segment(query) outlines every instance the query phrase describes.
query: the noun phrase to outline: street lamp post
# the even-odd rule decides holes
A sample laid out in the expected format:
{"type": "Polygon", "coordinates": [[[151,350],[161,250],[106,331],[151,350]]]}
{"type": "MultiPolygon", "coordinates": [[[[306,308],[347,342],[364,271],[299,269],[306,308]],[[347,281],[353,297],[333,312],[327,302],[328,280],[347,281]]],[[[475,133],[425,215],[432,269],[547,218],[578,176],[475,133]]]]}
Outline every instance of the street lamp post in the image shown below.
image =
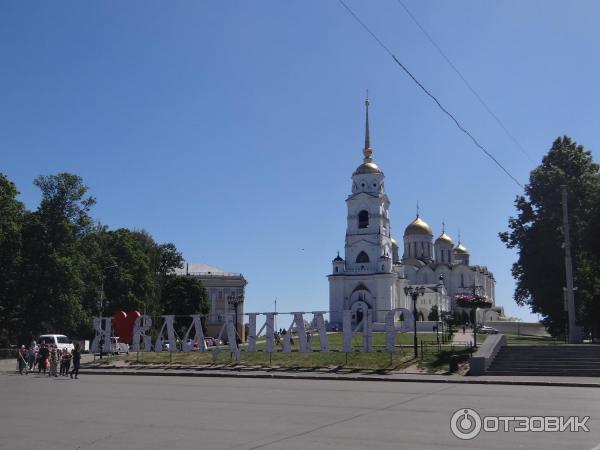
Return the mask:
{"type": "MultiPolygon", "coordinates": [[[[445,308],[446,307],[442,308],[443,299],[441,302],[438,295],[438,306],[436,326],[436,331],[439,331],[441,325],[442,343],[444,343],[444,330],[443,317],[442,313],[445,308]]],[[[441,273],[439,277],[439,283],[441,286],[441,292],[444,296],[446,295],[445,284],[445,274],[441,273]]],[[[439,346],[439,337],[437,337],[438,344],[439,346]]]]}
{"type": "Polygon", "coordinates": [[[414,349],[414,353],[415,359],[418,358],[418,353],[417,330],[417,313],[416,302],[419,296],[424,295],[425,291],[425,286],[415,287],[409,286],[405,286],[404,289],[405,295],[410,296],[413,302],[413,311],[414,333],[414,344],[413,342],[414,349]]]}
{"type": "MultiPolygon", "coordinates": [[[[104,303],[103,299],[104,295],[104,288],[105,272],[110,269],[116,268],[119,266],[116,264],[112,264],[114,265],[107,266],[102,269],[101,276],[101,287],[100,294],[99,309],[101,325],[102,326],[104,303]]],[[[100,348],[99,353],[100,359],[102,359],[103,353],[104,340],[101,335],[100,343],[99,341],[100,348]]]]}
{"type": "MultiPolygon", "coordinates": [[[[243,303],[244,299],[243,300],[243,295],[237,295],[233,294],[229,296],[228,297],[228,304],[234,308],[235,314],[235,320],[236,340],[237,344],[241,343],[241,339],[238,333],[238,306],[243,303]]],[[[241,331],[239,334],[241,335],[241,331]]]]}
{"type": "Polygon", "coordinates": [[[475,350],[477,347],[477,309],[479,308],[475,307],[473,308],[474,314],[474,319],[473,338],[473,343],[475,350]]]}
{"type": "MultiPolygon", "coordinates": [[[[474,305],[473,310],[474,316],[473,341],[473,345],[476,350],[477,348],[477,325],[478,327],[477,320],[477,311],[478,307],[474,305]]],[[[473,288],[473,294],[474,298],[478,298],[478,290],[481,289],[481,286],[474,285],[473,288]]]]}

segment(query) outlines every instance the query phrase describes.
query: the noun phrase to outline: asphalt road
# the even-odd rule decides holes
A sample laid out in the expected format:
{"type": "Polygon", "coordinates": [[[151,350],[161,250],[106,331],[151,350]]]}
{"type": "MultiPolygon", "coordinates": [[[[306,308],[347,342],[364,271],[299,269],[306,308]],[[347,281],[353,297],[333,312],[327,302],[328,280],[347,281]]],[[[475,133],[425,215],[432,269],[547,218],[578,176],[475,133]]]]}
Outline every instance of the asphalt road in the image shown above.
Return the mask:
{"type": "Polygon", "coordinates": [[[98,375],[82,376],[79,380],[53,379],[31,375],[0,374],[0,449],[267,449],[433,449],[437,448],[538,449],[592,449],[600,443],[600,388],[579,388],[347,381],[277,380],[229,378],[194,378],[98,375]],[[590,432],[482,432],[471,441],[459,440],[450,433],[450,418],[454,411],[465,407],[472,408],[483,416],[562,415],[592,416],[587,423],[590,432]]]}

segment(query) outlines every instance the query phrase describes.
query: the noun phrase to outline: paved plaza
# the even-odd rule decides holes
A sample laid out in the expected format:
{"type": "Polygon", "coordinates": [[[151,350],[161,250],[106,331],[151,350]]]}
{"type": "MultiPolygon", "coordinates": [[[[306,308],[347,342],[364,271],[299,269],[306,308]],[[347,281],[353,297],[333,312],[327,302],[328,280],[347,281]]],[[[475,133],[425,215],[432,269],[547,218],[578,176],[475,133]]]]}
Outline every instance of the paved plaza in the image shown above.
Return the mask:
{"type": "Polygon", "coordinates": [[[350,381],[165,377],[143,376],[91,375],[76,380],[47,378],[32,374],[26,376],[4,373],[0,375],[0,396],[2,403],[0,418],[0,449],[165,449],[429,449],[440,448],[543,449],[591,449],[600,443],[600,389],[575,387],[517,386],[350,381]],[[590,432],[519,433],[515,432],[482,433],[473,440],[462,441],[450,434],[450,416],[461,407],[472,408],[482,415],[563,415],[592,416],[587,423],[590,432]]]}

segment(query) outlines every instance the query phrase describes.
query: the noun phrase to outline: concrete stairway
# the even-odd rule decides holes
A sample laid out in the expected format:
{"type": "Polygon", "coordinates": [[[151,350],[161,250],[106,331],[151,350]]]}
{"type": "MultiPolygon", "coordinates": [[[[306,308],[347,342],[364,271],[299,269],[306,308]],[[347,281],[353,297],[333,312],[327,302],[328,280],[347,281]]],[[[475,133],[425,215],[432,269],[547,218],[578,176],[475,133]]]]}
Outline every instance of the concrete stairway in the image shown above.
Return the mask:
{"type": "Polygon", "coordinates": [[[538,376],[600,376],[600,345],[509,345],[501,348],[486,372],[487,375],[538,376]]]}

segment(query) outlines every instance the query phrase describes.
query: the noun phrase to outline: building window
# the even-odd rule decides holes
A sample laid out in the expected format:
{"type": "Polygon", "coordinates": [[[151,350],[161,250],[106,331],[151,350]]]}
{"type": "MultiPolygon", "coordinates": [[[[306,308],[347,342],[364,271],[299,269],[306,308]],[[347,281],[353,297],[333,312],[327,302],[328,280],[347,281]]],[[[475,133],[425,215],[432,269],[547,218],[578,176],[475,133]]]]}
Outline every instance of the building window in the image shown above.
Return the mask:
{"type": "Polygon", "coordinates": [[[367,228],[369,224],[369,216],[367,210],[363,210],[359,212],[358,217],[358,228],[367,228]]]}
{"type": "Polygon", "coordinates": [[[358,263],[366,263],[370,262],[368,255],[363,251],[361,251],[358,255],[356,261],[358,263]]]}

